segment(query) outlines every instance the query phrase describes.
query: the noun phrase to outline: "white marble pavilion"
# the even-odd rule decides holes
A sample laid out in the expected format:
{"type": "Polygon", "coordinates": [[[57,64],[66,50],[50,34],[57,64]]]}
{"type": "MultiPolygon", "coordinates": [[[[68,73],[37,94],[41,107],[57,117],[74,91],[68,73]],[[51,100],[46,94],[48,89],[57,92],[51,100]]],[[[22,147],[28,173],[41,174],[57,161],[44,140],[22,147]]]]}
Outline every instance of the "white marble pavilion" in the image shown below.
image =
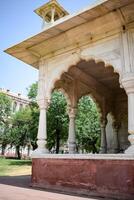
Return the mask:
{"type": "MultiPolygon", "coordinates": [[[[134,158],[134,0],[100,0],[92,6],[87,7],[79,12],[71,15],[55,0],[51,1],[34,11],[42,18],[43,23],[41,32],[6,50],[7,53],[39,70],[38,101],[40,109],[40,114],[38,134],[38,148],[33,154],[34,159],[42,158],[43,159],[48,152],[46,144],[47,136],[47,130],[46,123],[47,119],[46,114],[49,105],[51,101],[51,94],[54,89],[61,89],[64,93],[66,97],[68,105],[68,112],[70,121],[68,137],[69,145],[69,153],[74,154],[76,149],[75,128],[75,118],[77,110],[77,103],[82,96],[89,94],[95,101],[101,115],[101,153],[118,153],[121,149],[125,152],[127,161],[129,157],[134,158]]],[[[133,190],[130,193],[134,195],[133,190]]],[[[113,155],[113,160],[116,158],[113,155]]],[[[48,159],[49,155],[45,157],[48,159]]],[[[127,199],[131,199],[131,194],[129,198],[127,199]]],[[[78,155],[77,158],[81,159],[78,155]]],[[[103,158],[107,159],[108,157],[103,158]]]]}

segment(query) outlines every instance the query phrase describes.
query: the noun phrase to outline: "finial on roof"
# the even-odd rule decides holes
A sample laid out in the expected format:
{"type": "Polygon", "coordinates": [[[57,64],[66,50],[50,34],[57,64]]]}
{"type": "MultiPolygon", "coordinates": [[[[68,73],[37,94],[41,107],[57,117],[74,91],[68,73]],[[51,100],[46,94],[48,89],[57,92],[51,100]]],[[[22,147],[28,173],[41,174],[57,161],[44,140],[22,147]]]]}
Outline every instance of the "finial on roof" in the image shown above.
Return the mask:
{"type": "Polygon", "coordinates": [[[52,24],[59,19],[69,14],[57,1],[58,0],[49,0],[49,2],[47,3],[35,10],[36,14],[38,14],[42,19],[43,17],[43,27],[42,27],[43,29],[47,26],[52,24]]]}

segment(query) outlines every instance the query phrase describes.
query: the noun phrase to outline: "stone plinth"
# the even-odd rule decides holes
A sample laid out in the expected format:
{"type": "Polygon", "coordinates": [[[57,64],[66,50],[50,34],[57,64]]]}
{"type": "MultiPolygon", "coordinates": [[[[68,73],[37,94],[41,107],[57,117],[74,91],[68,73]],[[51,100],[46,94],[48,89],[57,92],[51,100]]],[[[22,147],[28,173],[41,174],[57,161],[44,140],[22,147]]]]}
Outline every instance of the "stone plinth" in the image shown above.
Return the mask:
{"type": "Polygon", "coordinates": [[[79,155],[46,155],[39,158],[33,158],[32,163],[33,161],[32,168],[32,186],[38,187],[65,192],[80,194],[114,198],[119,199],[130,200],[134,199],[134,158],[131,156],[118,155],[102,156],[104,155],[99,156],[97,155],[93,156],[87,155],[83,156],[79,155]]]}

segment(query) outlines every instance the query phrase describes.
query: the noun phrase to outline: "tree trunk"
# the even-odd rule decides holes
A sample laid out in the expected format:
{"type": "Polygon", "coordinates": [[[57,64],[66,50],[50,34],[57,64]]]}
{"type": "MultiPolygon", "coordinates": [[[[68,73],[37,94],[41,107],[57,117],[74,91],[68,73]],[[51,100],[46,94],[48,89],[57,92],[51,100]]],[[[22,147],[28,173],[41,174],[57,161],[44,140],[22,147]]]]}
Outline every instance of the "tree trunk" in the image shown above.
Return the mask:
{"type": "Polygon", "coordinates": [[[20,148],[20,146],[16,146],[16,150],[17,158],[20,159],[21,159],[20,148]]]}
{"type": "Polygon", "coordinates": [[[1,154],[3,157],[5,153],[6,145],[5,144],[2,144],[2,150],[1,154]]]}
{"type": "Polygon", "coordinates": [[[33,143],[31,141],[32,148],[34,152],[35,148],[36,150],[38,146],[37,147],[37,143],[33,143]]]}
{"type": "Polygon", "coordinates": [[[60,153],[59,152],[60,144],[60,132],[57,128],[56,131],[56,154],[60,153]]]}
{"type": "Polygon", "coordinates": [[[93,153],[97,153],[97,149],[95,145],[96,144],[92,144],[93,153]]]}
{"type": "Polygon", "coordinates": [[[30,155],[30,151],[31,147],[32,146],[28,145],[27,155],[29,158],[30,155]]]}

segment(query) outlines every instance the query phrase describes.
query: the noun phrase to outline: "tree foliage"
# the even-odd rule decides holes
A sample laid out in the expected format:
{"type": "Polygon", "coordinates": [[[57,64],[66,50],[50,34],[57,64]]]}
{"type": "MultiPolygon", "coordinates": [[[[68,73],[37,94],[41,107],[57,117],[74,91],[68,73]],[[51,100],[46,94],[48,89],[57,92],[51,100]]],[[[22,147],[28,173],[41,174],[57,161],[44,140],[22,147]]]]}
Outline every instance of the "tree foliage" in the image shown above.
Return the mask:
{"type": "Polygon", "coordinates": [[[21,158],[20,149],[20,147],[24,147],[29,144],[30,144],[30,130],[32,119],[31,115],[31,111],[30,109],[26,107],[27,108],[22,109],[14,114],[12,116],[12,121],[11,119],[12,125],[12,127],[10,131],[10,141],[11,145],[15,146],[18,158],[21,158]]]}
{"type": "Polygon", "coordinates": [[[0,126],[6,123],[11,114],[11,99],[5,94],[1,92],[0,93],[0,126]]]}
{"type": "Polygon", "coordinates": [[[10,143],[9,136],[10,123],[11,107],[11,99],[5,94],[1,92],[0,93],[0,143],[2,147],[2,154],[4,154],[4,151],[8,143],[10,143]]]}
{"type": "Polygon", "coordinates": [[[39,118],[39,108],[36,102],[31,102],[29,106],[30,106],[31,114],[31,120],[29,126],[30,141],[32,146],[32,148],[34,151],[37,147],[37,134],[38,130],[39,118]]]}
{"type": "Polygon", "coordinates": [[[67,103],[65,98],[63,94],[61,92],[55,91],[52,94],[51,103],[47,113],[47,124],[48,130],[47,128],[48,134],[48,145],[49,149],[53,149],[51,148],[54,147],[57,154],[58,152],[59,154],[59,149],[61,145],[62,145],[67,141],[68,133],[68,116],[66,112],[67,107],[67,103]]]}
{"type": "Polygon", "coordinates": [[[37,81],[36,83],[34,83],[27,89],[28,91],[28,98],[33,102],[37,101],[36,100],[38,87],[37,81]]]}
{"type": "Polygon", "coordinates": [[[94,153],[99,151],[100,135],[100,128],[99,117],[99,113],[97,112],[97,108],[95,104],[92,99],[88,96],[85,96],[81,98],[78,105],[78,111],[76,121],[76,130],[78,145],[84,152],[84,150],[87,152],[92,152],[94,153]]]}
{"type": "Polygon", "coordinates": [[[33,83],[28,89],[28,96],[31,101],[29,105],[30,106],[31,114],[31,123],[29,128],[30,134],[30,138],[31,144],[33,148],[34,151],[37,147],[37,134],[38,130],[39,116],[39,109],[38,105],[36,101],[38,86],[37,82],[35,83],[33,83]]]}

